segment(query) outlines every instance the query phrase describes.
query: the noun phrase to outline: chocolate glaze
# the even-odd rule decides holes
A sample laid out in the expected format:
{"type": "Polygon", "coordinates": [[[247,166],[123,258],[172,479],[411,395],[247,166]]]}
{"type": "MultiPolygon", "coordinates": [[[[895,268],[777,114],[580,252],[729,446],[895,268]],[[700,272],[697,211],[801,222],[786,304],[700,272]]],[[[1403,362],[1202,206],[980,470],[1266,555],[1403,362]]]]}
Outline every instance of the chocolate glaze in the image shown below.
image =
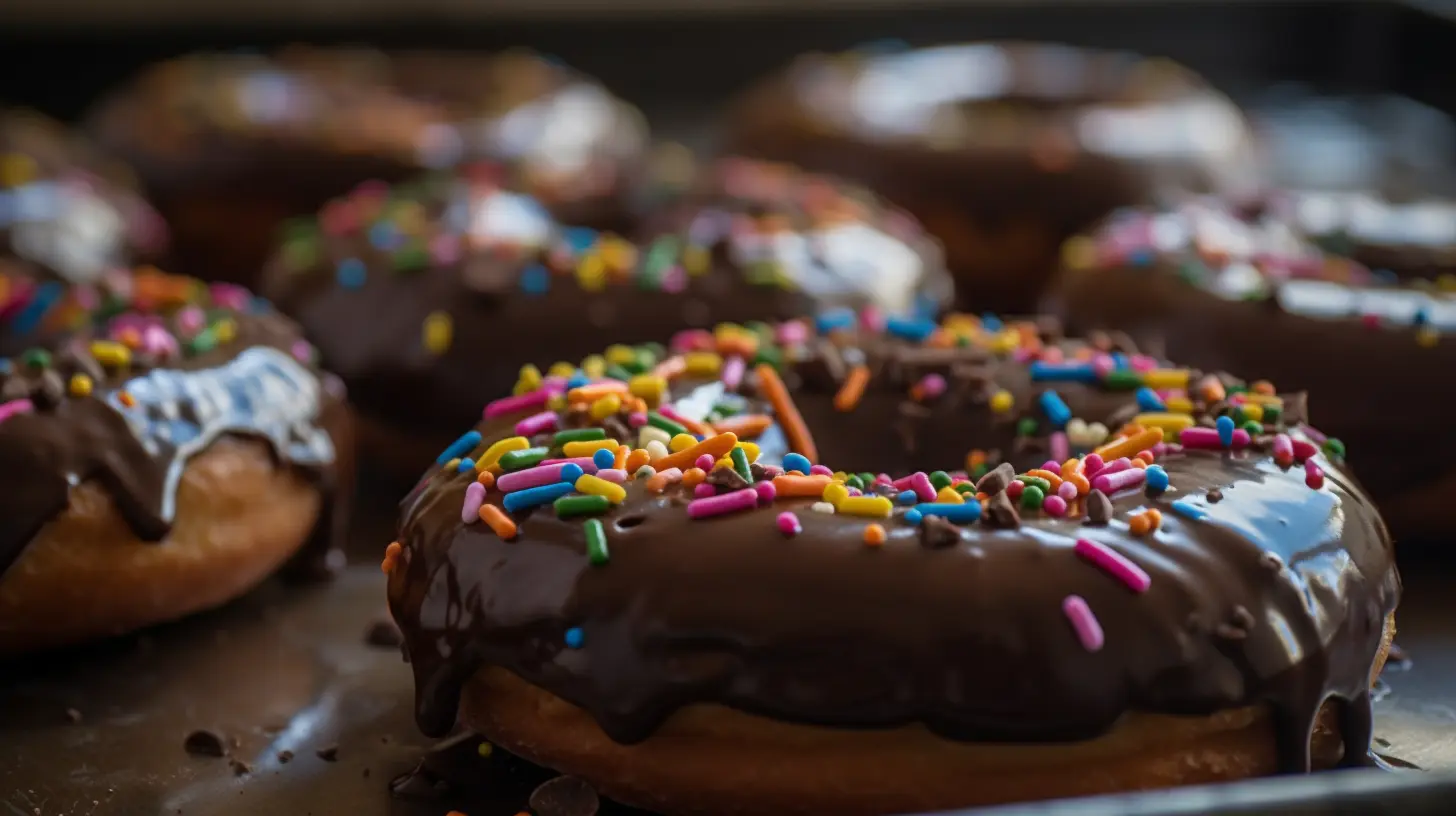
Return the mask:
{"type": "MultiPolygon", "coordinates": [[[[1290,423],[1295,438],[1306,438],[1301,399],[1285,396],[1286,415],[1240,453],[1168,450],[1157,458],[1173,488],[1158,496],[1137,489],[1113,494],[1106,524],[1013,507],[1003,490],[1008,475],[1043,462],[1051,429],[1039,406],[1042,392],[1054,389],[1077,419],[1115,429],[1138,412],[1131,390],[1031,378],[1026,353],[1052,359],[1051,344],[1075,355],[1081,343],[1036,342],[1037,328],[1026,323],[1009,329],[1022,348],[988,325],[962,347],[938,348],[844,332],[795,344],[786,378],[828,464],[846,469],[955,468],[962,451],[975,447],[1011,464],[984,477],[982,523],[967,525],[909,523],[902,505],[886,520],[813,512],[810,499],[781,499],[745,512],[694,521],[684,512],[692,492],[675,485],[656,493],[642,480],[628,481],[626,500],[601,516],[611,556],[604,566],[589,563],[581,520],[561,520],[548,507],[512,514],[520,533],[507,543],[480,523],[462,524],[462,500],[475,472],[435,469],[405,501],[389,596],[416,679],[417,720],[428,735],[450,730],[463,682],[481,666],[500,666],[584,709],[618,742],[641,741],[682,705],[709,701],[787,721],[848,728],[880,728],[919,721],[947,739],[1025,742],[1080,740],[1099,735],[1130,710],[1197,716],[1256,703],[1273,707],[1281,769],[1307,771],[1309,732],[1322,702],[1338,699],[1348,765],[1369,762],[1371,667],[1401,589],[1387,534],[1372,504],[1338,462],[1315,457],[1326,478],[1317,490],[1305,485],[1305,470],[1280,468],[1268,453],[1268,435],[1290,423]],[[1072,544],[1079,537],[1099,541],[1142,567],[1152,579],[1147,592],[1138,594],[1076,556],[1072,544]],[[913,418],[896,438],[890,405],[921,409],[938,401],[906,399],[905,384],[923,381],[924,366],[946,371],[945,410],[898,410],[913,418]],[[839,413],[830,404],[844,377],[837,361],[864,351],[871,383],[855,410],[839,413]],[[1061,612],[1069,594],[1086,600],[1107,636],[1098,650],[1083,647],[1061,612]],[[1145,537],[1129,536],[1128,518],[1149,508],[1162,510],[1161,530],[1145,537]],[[790,539],[775,529],[775,516],[794,510],[803,531],[790,539]],[[874,549],[863,542],[867,522],[883,523],[888,540],[874,549]],[[1004,389],[1013,407],[993,415],[991,404],[1004,389]],[[581,630],[580,649],[562,643],[571,627],[581,630]]],[[[722,398],[721,383],[678,380],[675,405],[685,415],[722,398]]],[[[512,434],[523,412],[480,422],[480,449],[512,434]]],[[[780,459],[783,449],[775,429],[758,438],[765,462],[780,459]]],[[[1194,397],[1200,425],[1231,408],[1194,397]]],[[[559,415],[563,428],[585,424],[585,412],[569,408],[559,415]]],[[[748,387],[745,411],[763,408],[748,387]]],[[[1220,375],[1230,393],[1241,383],[1220,375]]]]}
{"type": "Polygon", "coordinates": [[[958,278],[960,306],[973,310],[1029,311],[1054,268],[1056,246],[1065,238],[1116,207],[1147,201],[1168,189],[1224,189],[1243,186],[1249,158],[1247,124],[1232,102],[1179,65],[1129,54],[1033,43],[993,42],[894,51],[806,55],[744,96],[728,120],[727,149],[761,157],[786,160],[861,181],[918,216],[946,245],[949,265],[958,278]]]}
{"type": "Polygon", "coordinates": [[[347,445],[342,386],[312,364],[314,354],[293,323],[241,291],[214,288],[211,294],[197,282],[148,272],[111,272],[98,285],[69,287],[56,310],[70,315],[75,328],[0,364],[0,462],[15,479],[0,506],[0,575],[10,567],[47,523],[67,510],[71,487],[93,479],[106,490],[138,540],[163,543],[175,516],[175,488],[188,459],[225,434],[267,443],[280,462],[307,475],[322,495],[320,515],[314,532],[290,570],[308,576],[340,566],[336,548],[348,513],[335,492],[350,485],[336,454],[335,441],[347,445]],[[128,333],[139,334],[138,346],[126,352],[126,363],[113,358],[128,333]],[[185,329],[188,311],[196,312],[197,328],[185,329]]]}
{"type": "Polygon", "coordinates": [[[575,361],[614,342],[643,344],[680,329],[759,319],[786,319],[828,304],[939,307],[949,290],[937,247],[911,220],[854,190],[784,168],[741,162],[717,166],[689,191],[662,198],[646,239],[635,245],[612,235],[558,225],[537,203],[486,173],[437,176],[391,190],[366,187],[325,207],[316,227],[298,230],[284,243],[267,274],[263,292],[299,321],[318,345],[326,366],[342,376],[360,413],[444,444],[447,431],[475,420],[483,403],[511,389],[523,362],[545,367],[560,360],[575,361]],[[450,316],[451,339],[441,354],[426,348],[424,325],[432,314],[450,316]]]}
{"type": "Polygon", "coordinates": [[[1049,305],[1065,318],[1071,330],[1120,329],[1176,358],[1209,369],[1234,370],[1309,392],[1318,406],[1314,417],[1322,431],[1345,442],[1354,468],[1400,538],[1441,535],[1450,530],[1448,497],[1428,489],[1454,474],[1445,464],[1456,455],[1456,441],[1443,434],[1422,434],[1421,445],[1410,445],[1412,429],[1444,426],[1452,401],[1441,389],[1429,387],[1431,373],[1456,367],[1456,295],[1417,279],[1410,285],[1394,285],[1357,263],[1321,251],[1273,208],[1256,214],[1235,212],[1214,201],[1195,201],[1172,210],[1129,210],[1069,246],[1067,266],[1049,305]],[[1420,494],[1418,506],[1409,506],[1407,496],[1420,494]]]}

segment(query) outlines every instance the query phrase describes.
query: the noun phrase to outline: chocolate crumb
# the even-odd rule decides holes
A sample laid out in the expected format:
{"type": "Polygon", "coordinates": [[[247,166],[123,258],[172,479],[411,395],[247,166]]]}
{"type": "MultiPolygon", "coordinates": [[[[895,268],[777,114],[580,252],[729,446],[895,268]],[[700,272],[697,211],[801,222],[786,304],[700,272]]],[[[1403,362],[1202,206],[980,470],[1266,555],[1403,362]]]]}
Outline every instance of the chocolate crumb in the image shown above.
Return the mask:
{"type": "Polygon", "coordinates": [[[750,487],[750,483],[733,468],[717,467],[706,478],[707,483],[732,491],[750,487]]]}
{"type": "Polygon", "coordinates": [[[252,769],[249,764],[235,758],[229,757],[228,763],[235,776],[243,776],[251,773],[252,769]]]}
{"type": "Polygon", "coordinates": [[[1224,498],[1220,489],[1212,489],[1207,492],[1206,497],[1210,503],[1217,503],[1224,498]]]}
{"type": "Polygon", "coordinates": [[[1003,462],[980,479],[977,484],[977,491],[991,495],[1001,493],[1014,478],[1016,474],[1014,468],[1008,463],[1003,462]]]}
{"type": "Polygon", "coordinates": [[[931,549],[940,549],[952,546],[960,541],[961,535],[958,527],[940,516],[926,516],[921,520],[919,534],[921,545],[931,549]]]}
{"type": "Polygon", "coordinates": [[[990,497],[984,507],[982,519],[986,526],[996,529],[1015,529],[1020,527],[1020,516],[1010,499],[1003,490],[990,497]]]}
{"type": "Polygon", "coordinates": [[[225,746],[223,738],[219,735],[213,732],[205,730],[198,730],[189,734],[184,741],[184,748],[189,755],[222,758],[225,754],[225,746]]]}
{"type": "Polygon", "coordinates": [[[755,462],[750,464],[750,473],[755,481],[764,481],[769,479],[769,471],[764,465],[755,462]]]}
{"type": "Polygon", "coordinates": [[[368,645],[383,648],[398,648],[403,642],[402,635],[397,627],[392,621],[381,619],[371,623],[365,633],[365,641],[368,645]]]}
{"type": "Polygon", "coordinates": [[[560,776],[543,783],[534,790],[529,798],[529,806],[537,816],[595,816],[600,806],[598,795],[592,786],[580,778],[573,776],[560,776]]]}
{"type": "Polygon", "coordinates": [[[276,756],[280,764],[286,764],[294,758],[294,752],[285,749],[278,752],[276,756]]]}
{"type": "Polygon", "coordinates": [[[317,749],[315,753],[319,758],[329,762],[337,761],[339,748],[337,744],[330,744],[330,745],[317,749]]]}
{"type": "Polygon", "coordinates": [[[1093,489],[1088,495],[1086,502],[1086,508],[1088,523],[1101,526],[1107,525],[1113,514],[1114,509],[1112,503],[1105,493],[1098,489],[1093,489]]]}
{"type": "Polygon", "coordinates": [[[82,722],[83,716],[79,710],[74,708],[68,708],[66,711],[66,715],[69,721],[74,724],[78,724],[82,722]]]}

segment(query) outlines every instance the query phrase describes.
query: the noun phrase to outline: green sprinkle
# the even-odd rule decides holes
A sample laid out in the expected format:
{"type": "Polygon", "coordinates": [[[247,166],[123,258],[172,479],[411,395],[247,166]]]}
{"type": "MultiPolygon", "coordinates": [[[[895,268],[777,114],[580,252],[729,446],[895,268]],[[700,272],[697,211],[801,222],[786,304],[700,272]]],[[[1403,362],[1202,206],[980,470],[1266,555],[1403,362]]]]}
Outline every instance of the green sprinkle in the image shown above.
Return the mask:
{"type": "Polygon", "coordinates": [[[499,461],[501,468],[508,471],[517,470],[537,465],[549,456],[550,449],[546,447],[535,447],[522,450],[510,451],[502,455],[499,461]]]}
{"type": "Polygon", "coordinates": [[[990,472],[991,467],[988,463],[982,462],[974,467],[969,475],[973,481],[977,481],[989,472],[990,472]]]}
{"type": "Polygon", "coordinates": [[[844,484],[848,487],[863,490],[864,488],[864,483],[857,474],[851,474],[846,479],[844,484]]]}
{"type": "Polygon", "coordinates": [[[1042,491],[1043,496],[1052,488],[1049,481],[1040,477],[1035,477],[1023,475],[1016,477],[1029,487],[1035,487],[1042,491]]]}
{"type": "Polygon", "coordinates": [[[1106,374],[1102,381],[1102,385],[1109,390],[1135,390],[1142,387],[1142,375],[1137,371],[1114,370],[1106,374]]]}
{"type": "Polygon", "coordinates": [[[1032,509],[1036,509],[1040,508],[1045,498],[1045,494],[1042,489],[1034,485],[1028,485],[1023,491],[1021,495],[1021,504],[1023,508],[1032,509]]]}
{"type": "Polygon", "coordinates": [[[953,484],[953,489],[957,492],[963,495],[974,495],[976,492],[976,487],[974,483],[969,480],[953,484]]]}
{"type": "Polygon", "coordinates": [[[666,357],[667,353],[666,347],[659,343],[652,342],[642,344],[639,348],[639,354],[646,354],[651,356],[651,360],[650,365],[654,365],[666,357]]]}
{"type": "Polygon", "coordinates": [[[622,381],[627,381],[632,377],[635,372],[619,364],[609,364],[604,371],[605,375],[610,378],[622,381]]]}
{"type": "Polygon", "coordinates": [[[1328,438],[1323,445],[1322,449],[1326,456],[1333,458],[1344,458],[1346,454],[1346,449],[1344,443],[1337,438],[1328,438]]]}
{"type": "Polygon", "coordinates": [[[929,476],[930,483],[938,491],[952,485],[952,479],[946,472],[938,470],[932,472],[929,476]]]}
{"type": "Polygon", "coordinates": [[[649,426],[658,428],[673,436],[688,432],[684,426],[666,417],[655,411],[649,411],[647,415],[647,422],[649,426]]]}
{"type": "Polygon", "coordinates": [[[862,488],[867,490],[873,488],[876,478],[875,474],[866,472],[862,472],[858,474],[862,484],[862,488]]]}
{"type": "Polygon", "coordinates": [[[583,428],[561,431],[553,434],[552,447],[559,447],[571,442],[603,440],[607,438],[605,430],[600,428],[583,428]]]}
{"type": "Polygon", "coordinates": [[[738,406],[725,402],[717,402],[712,408],[712,412],[722,417],[727,417],[736,415],[741,412],[738,406]]]}
{"type": "Polygon", "coordinates": [[[734,470],[748,482],[752,484],[754,481],[746,453],[742,447],[736,446],[730,450],[729,454],[734,470]]]}
{"type": "Polygon", "coordinates": [[[595,566],[605,565],[610,560],[610,556],[604,526],[600,520],[593,518],[587,520],[584,526],[589,562],[595,566]]]}
{"type": "Polygon", "coordinates": [[[770,344],[760,344],[753,361],[754,365],[766,363],[777,369],[781,368],[783,360],[782,352],[777,347],[770,344]]]}
{"type": "Polygon", "coordinates": [[[1020,436],[1031,436],[1035,434],[1037,430],[1037,423],[1035,419],[1027,417],[1018,421],[1017,426],[1017,434],[1020,436]]]}
{"type": "Polygon", "coordinates": [[[217,345],[216,335],[213,327],[209,326],[201,331],[188,342],[191,353],[200,354],[214,349],[217,345]]]}
{"type": "Polygon", "coordinates": [[[779,266],[776,261],[768,260],[760,260],[748,263],[743,272],[745,281],[752,285],[777,285],[780,278],[779,266]]]}
{"type": "Polygon", "coordinates": [[[574,495],[572,496],[564,496],[555,500],[553,506],[558,517],[563,519],[606,512],[611,506],[610,500],[606,496],[590,495],[574,495]]]}
{"type": "Polygon", "coordinates": [[[1263,419],[1266,423],[1273,424],[1278,424],[1282,417],[1282,408],[1276,405],[1266,405],[1264,409],[1263,419]]]}
{"type": "Polygon", "coordinates": [[[51,356],[49,352],[43,349],[37,348],[33,348],[24,352],[21,359],[23,364],[28,368],[38,370],[48,368],[51,364],[51,356]]]}
{"type": "Polygon", "coordinates": [[[410,272],[421,270],[429,264],[429,255],[427,250],[423,245],[413,244],[402,248],[394,255],[393,260],[395,268],[400,271],[410,272]]]}
{"type": "Polygon", "coordinates": [[[1243,423],[1240,427],[1252,436],[1258,435],[1263,433],[1263,426],[1261,423],[1250,420],[1243,423]]]}

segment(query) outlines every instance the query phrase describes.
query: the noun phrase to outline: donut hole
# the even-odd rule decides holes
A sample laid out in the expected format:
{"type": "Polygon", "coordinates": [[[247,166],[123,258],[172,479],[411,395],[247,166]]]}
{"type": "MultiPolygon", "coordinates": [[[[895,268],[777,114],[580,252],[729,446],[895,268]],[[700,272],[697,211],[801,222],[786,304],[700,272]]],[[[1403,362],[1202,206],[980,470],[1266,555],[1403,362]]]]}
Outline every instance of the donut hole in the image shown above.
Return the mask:
{"type": "Polygon", "coordinates": [[[640,514],[633,514],[615,520],[614,525],[618,531],[624,531],[632,529],[641,525],[647,520],[647,516],[640,514]]]}

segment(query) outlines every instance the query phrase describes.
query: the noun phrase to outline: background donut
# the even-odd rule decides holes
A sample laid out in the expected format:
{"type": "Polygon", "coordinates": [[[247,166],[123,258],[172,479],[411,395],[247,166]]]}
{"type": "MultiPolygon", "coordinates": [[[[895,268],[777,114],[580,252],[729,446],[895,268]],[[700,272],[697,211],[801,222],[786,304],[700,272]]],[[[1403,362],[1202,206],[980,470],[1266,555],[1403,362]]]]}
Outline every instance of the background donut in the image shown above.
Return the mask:
{"type": "Polygon", "coordinates": [[[1144,202],[1169,189],[1236,189],[1247,181],[1250,142],[1244,118],[1235,105],[1188,70],[1164,60],[1047,44],[1004,42],[807,56],[747,93],[734,108],[726,126],[728,150],[787,161],[860,180],[919,217],[946,246],[948,262],[957,278],[962,309],[1029,312],[1055,269],[1059,242],[1116,207],[1144,202]]]}

